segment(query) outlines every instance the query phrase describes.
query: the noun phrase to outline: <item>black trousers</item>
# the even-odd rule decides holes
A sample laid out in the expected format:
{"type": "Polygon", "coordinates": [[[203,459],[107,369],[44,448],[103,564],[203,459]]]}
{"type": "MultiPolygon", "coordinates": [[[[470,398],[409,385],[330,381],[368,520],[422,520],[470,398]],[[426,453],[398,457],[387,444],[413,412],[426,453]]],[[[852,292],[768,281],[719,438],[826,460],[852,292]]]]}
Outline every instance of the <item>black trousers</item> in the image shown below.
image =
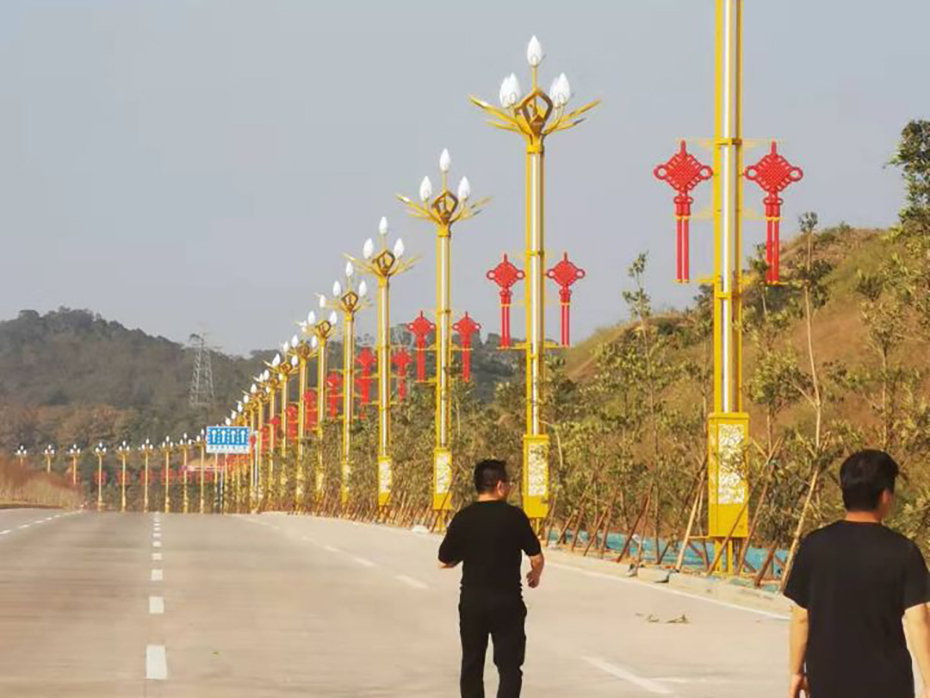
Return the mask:
{"type": "Polygon", "coordinates": [[[485,698],[483,675],[489,635],[493,641],[493,659],[499,674],[498,698],[519,698],[522,685],[522,666],[525,655],[526,639],[524,627],[527,609],[519,595],[501,595],[482,593],[467,593],[463,591],[459,606],[462,659],[460,686],[462,698],[485,698]]]}

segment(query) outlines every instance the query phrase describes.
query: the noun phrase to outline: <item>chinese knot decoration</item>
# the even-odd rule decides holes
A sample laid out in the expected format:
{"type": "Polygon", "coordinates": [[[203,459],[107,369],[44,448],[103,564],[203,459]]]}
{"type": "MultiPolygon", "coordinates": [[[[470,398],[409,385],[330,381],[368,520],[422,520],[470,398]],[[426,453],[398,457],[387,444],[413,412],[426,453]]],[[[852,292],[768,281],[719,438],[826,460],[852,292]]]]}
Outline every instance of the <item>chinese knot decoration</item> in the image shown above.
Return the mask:
{"type": "Polygon", "coordinates": [[[287,417],[287,438],[292,442],[296,442],[298,435],[298,413],[299,409],[297,404],[289,404],[286,409],[287,417]]]}
{"type": "Polygon", "coordinates": [[[316,428],[318,416],[317,411],[317,392],[313,389],[309,389],[305,391],[303,398],[305,406],[305,430],[312,431],[316,428]]]}
{"type": "Polygon", "coordinates": [[[397,377],[397,382],[398,398],[401,403],[407,398],[407,375],[408,369],[413,360],[406,348],[402,348],[392,354],[392,362],[395,368],[397,377]]]}
{"type": "Polygon", "coordinates": [[[462,375],[463,379],[467,382],[471,380],[471,369],[472,339],[473,335],[480,331],[481,325],[473,320],[467,311],[464,316],[453,325],[453,330],[459,334],[460,340],[460,347],[463,354],[462,375]]]}
{"type": "Polygon", "coordinates": [[[681,141],[680,150],[666,162],[654,168],[654,175],[657,179],[665,181],[678,193],[674,199],[677,228],[676,236],[677,250],[676,280],[682,284],[690,280],[689,257],[689,234],[691,209],[694,199],[689,194],[697,185],[713,177],[713,171],[711,167],[704,165],[688,152],[685,141],[681,141]]]}
{"type": "Polygon", "coordinates": [[[561,323],[561,344],[566,347],[570,345],[570,306],[572,293],[571,286],[579,280],[585,277],[586,272],[569,260],[568,254],[564,252],[563,259],[546,273],[547,277],[557,283],[560,287],[561,323]]]}
{"type": "Polygon", "coordinates": [[[766,260],[768,267],[766,275],[766,283],[777,283],[780,278],[780,247],[779,232],[781,216],[781,206],[785,201],[778,195],[791,184],[800,181],[803,177],[803,170],[792,165],[781,155],[777,152],[777,145],[773,140],[770,152],[754,165],[746,168],[745,173],[746,179],[757,183],[767,195],[763,200],[767,225],[766,252],[766,260]]]}
{"type": "Polygon", "coordinates": [[[510,310],[513,296],[512,287],[519,281],[525,279],[525,273],[510,262],[506,253],[502,261],[493,269],[487,272],[486,277],[497,284],[500,288],[501,326],[501,348],[507,348],[511,346],[510,317],[510,310]]]}
{"type": "Polygon", "coordinates": [[[422,310],[414,322],[408,324],[406,328],[416,336],[417,381],[422,383],[426,381],[426,370],[425,357],[427,345],[427,336],[436,329],[436,325],[426,318],[422,310]]]}
{"type": "MultiPolygon", "coordinates": [[[[370,389],[372,381],[372,371],[377,361],[377,357],[370,347],[365,346],[361,349],[357,357],[357,362],[361,367],[361,373],[357,381],[359,394],[360,404],[362,408],[367,407],[370,403],[370,389]]],[[[363,409],[359,414],[364,415],[363,409]]]]}
{"type": "Polygon", "coordinates": [[[331,419],[335,420],[338,416],[339,410],[340,390],[342,385],[343,379],[340,373],[332,371],[326,380],[326,384],[328,392],[329,414],[331,419]]]}

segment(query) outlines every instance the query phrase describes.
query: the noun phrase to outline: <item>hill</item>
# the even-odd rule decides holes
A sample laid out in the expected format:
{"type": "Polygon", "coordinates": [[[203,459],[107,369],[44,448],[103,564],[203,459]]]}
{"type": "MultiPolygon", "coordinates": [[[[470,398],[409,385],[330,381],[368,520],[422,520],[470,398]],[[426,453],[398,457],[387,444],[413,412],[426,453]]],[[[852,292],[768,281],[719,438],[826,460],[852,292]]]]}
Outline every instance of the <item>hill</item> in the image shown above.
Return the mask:
{"type": "MultiPolygon", "coordinates": [[[[43,315],[31,310],[22,310],[16,319],[0,322],[0,451],[10,453],[22,444],[33,454],[49,443],[65,448],[74,442],[83,447],[102,441],[111,445],[125,439],[134,445],[148,437],[155,443],[168,434],[176,438],[184,432],[195,433],[206,423],[219,423],[242,392],[274,354],[274,350],[253,351],[249,358],[211,352],[217,406],[211,410],[194,409],[189,406],[189,388],[196,352],[181,344],[109,321],[90,311],[63,308],[43,315]]],[[[513,361],[496,353],[497,341],[493,334],[484,341],[476,340],[472,362],[479,396],[489,400],[497,382],[512,375],[513,361]]],[[[395,342],[410,343],[409,334],[399,329],[395,331],[395,342]]],[[[330,356],[341,357],[341,343],[333,342],[330,356]]]]}

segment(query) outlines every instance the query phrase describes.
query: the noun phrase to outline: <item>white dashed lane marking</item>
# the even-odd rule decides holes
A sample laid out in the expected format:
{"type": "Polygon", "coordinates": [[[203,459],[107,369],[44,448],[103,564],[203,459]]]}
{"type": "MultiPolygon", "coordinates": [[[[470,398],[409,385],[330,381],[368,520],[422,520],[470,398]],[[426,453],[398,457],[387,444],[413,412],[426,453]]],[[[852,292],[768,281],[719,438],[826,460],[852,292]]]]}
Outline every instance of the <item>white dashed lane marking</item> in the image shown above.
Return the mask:
{"type": "Polygon", "coordinates": [[[152,615],[163,615],[165,612],[164,598],[160,596],[149,596],[149,613],[152,615]]]}
{"type": "Polygon", "coordinates": [[[162,546],[162,542],[157,540],[155,540],[152,545],[156,548],[161,548],[162,546]]]}
{"type": "Polygon", "coordinates": [[[662,695],[672,695],[672,691],[656,681],[636,675],[627,668],[610,663],[596,657],[583,657],[583,660],[604,672],[622,680],[626,681],[653,694],[662,695]]]}
{"type": "Polygon", "coordinates": [[[160,552],[155,552],[153,553],[152,554],[152,561],[161,561],[162,559],[162,553],[160,552]]]}
{"type": "Polygon", "coordinates": [[[377,567],[376,563],[373,562],[365,558],[353,556],[353,560],[359,564],[363,566],[371,568],[372,567],[377,567]]]}
{"type": "Polygon", "coordinates": [[[422,590],[425,590],[429,588],[427,584],[408,576],[404,575],[396,575],[395,579],[396,579],[411,587],[422,590]]]}
{"type": "Polygon", "coordinates": [[[156,582],[163,581],[163,570],[159,569],[153,569],[151,572],[151,581],[156,582]]]}
{"type": "Polygon", "coordinates": [[[340,551],[339,549],[333,546],[329,545],[324,545],[323,548],[327,551],[333,553],[339,553],[340,551]]]}
{"type": "Polygon", "coordinates": [[[164,645],[147,645],[146,650],[146,679],[151,680],[166,680],[168,675],[166,649],[164,645]]]}

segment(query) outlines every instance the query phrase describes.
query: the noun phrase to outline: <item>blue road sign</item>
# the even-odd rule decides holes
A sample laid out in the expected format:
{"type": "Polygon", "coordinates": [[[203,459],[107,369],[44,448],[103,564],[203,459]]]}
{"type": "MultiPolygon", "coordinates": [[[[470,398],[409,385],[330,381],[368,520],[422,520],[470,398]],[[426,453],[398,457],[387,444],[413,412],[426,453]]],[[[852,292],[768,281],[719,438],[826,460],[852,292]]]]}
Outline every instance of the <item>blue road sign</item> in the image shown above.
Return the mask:
{"type": "Polygon", "coordinates": [[[220,454],[248,454],[250,446],[250,427],[216,426],[208,426],[206,430],[206,452],[220,454]]]}

